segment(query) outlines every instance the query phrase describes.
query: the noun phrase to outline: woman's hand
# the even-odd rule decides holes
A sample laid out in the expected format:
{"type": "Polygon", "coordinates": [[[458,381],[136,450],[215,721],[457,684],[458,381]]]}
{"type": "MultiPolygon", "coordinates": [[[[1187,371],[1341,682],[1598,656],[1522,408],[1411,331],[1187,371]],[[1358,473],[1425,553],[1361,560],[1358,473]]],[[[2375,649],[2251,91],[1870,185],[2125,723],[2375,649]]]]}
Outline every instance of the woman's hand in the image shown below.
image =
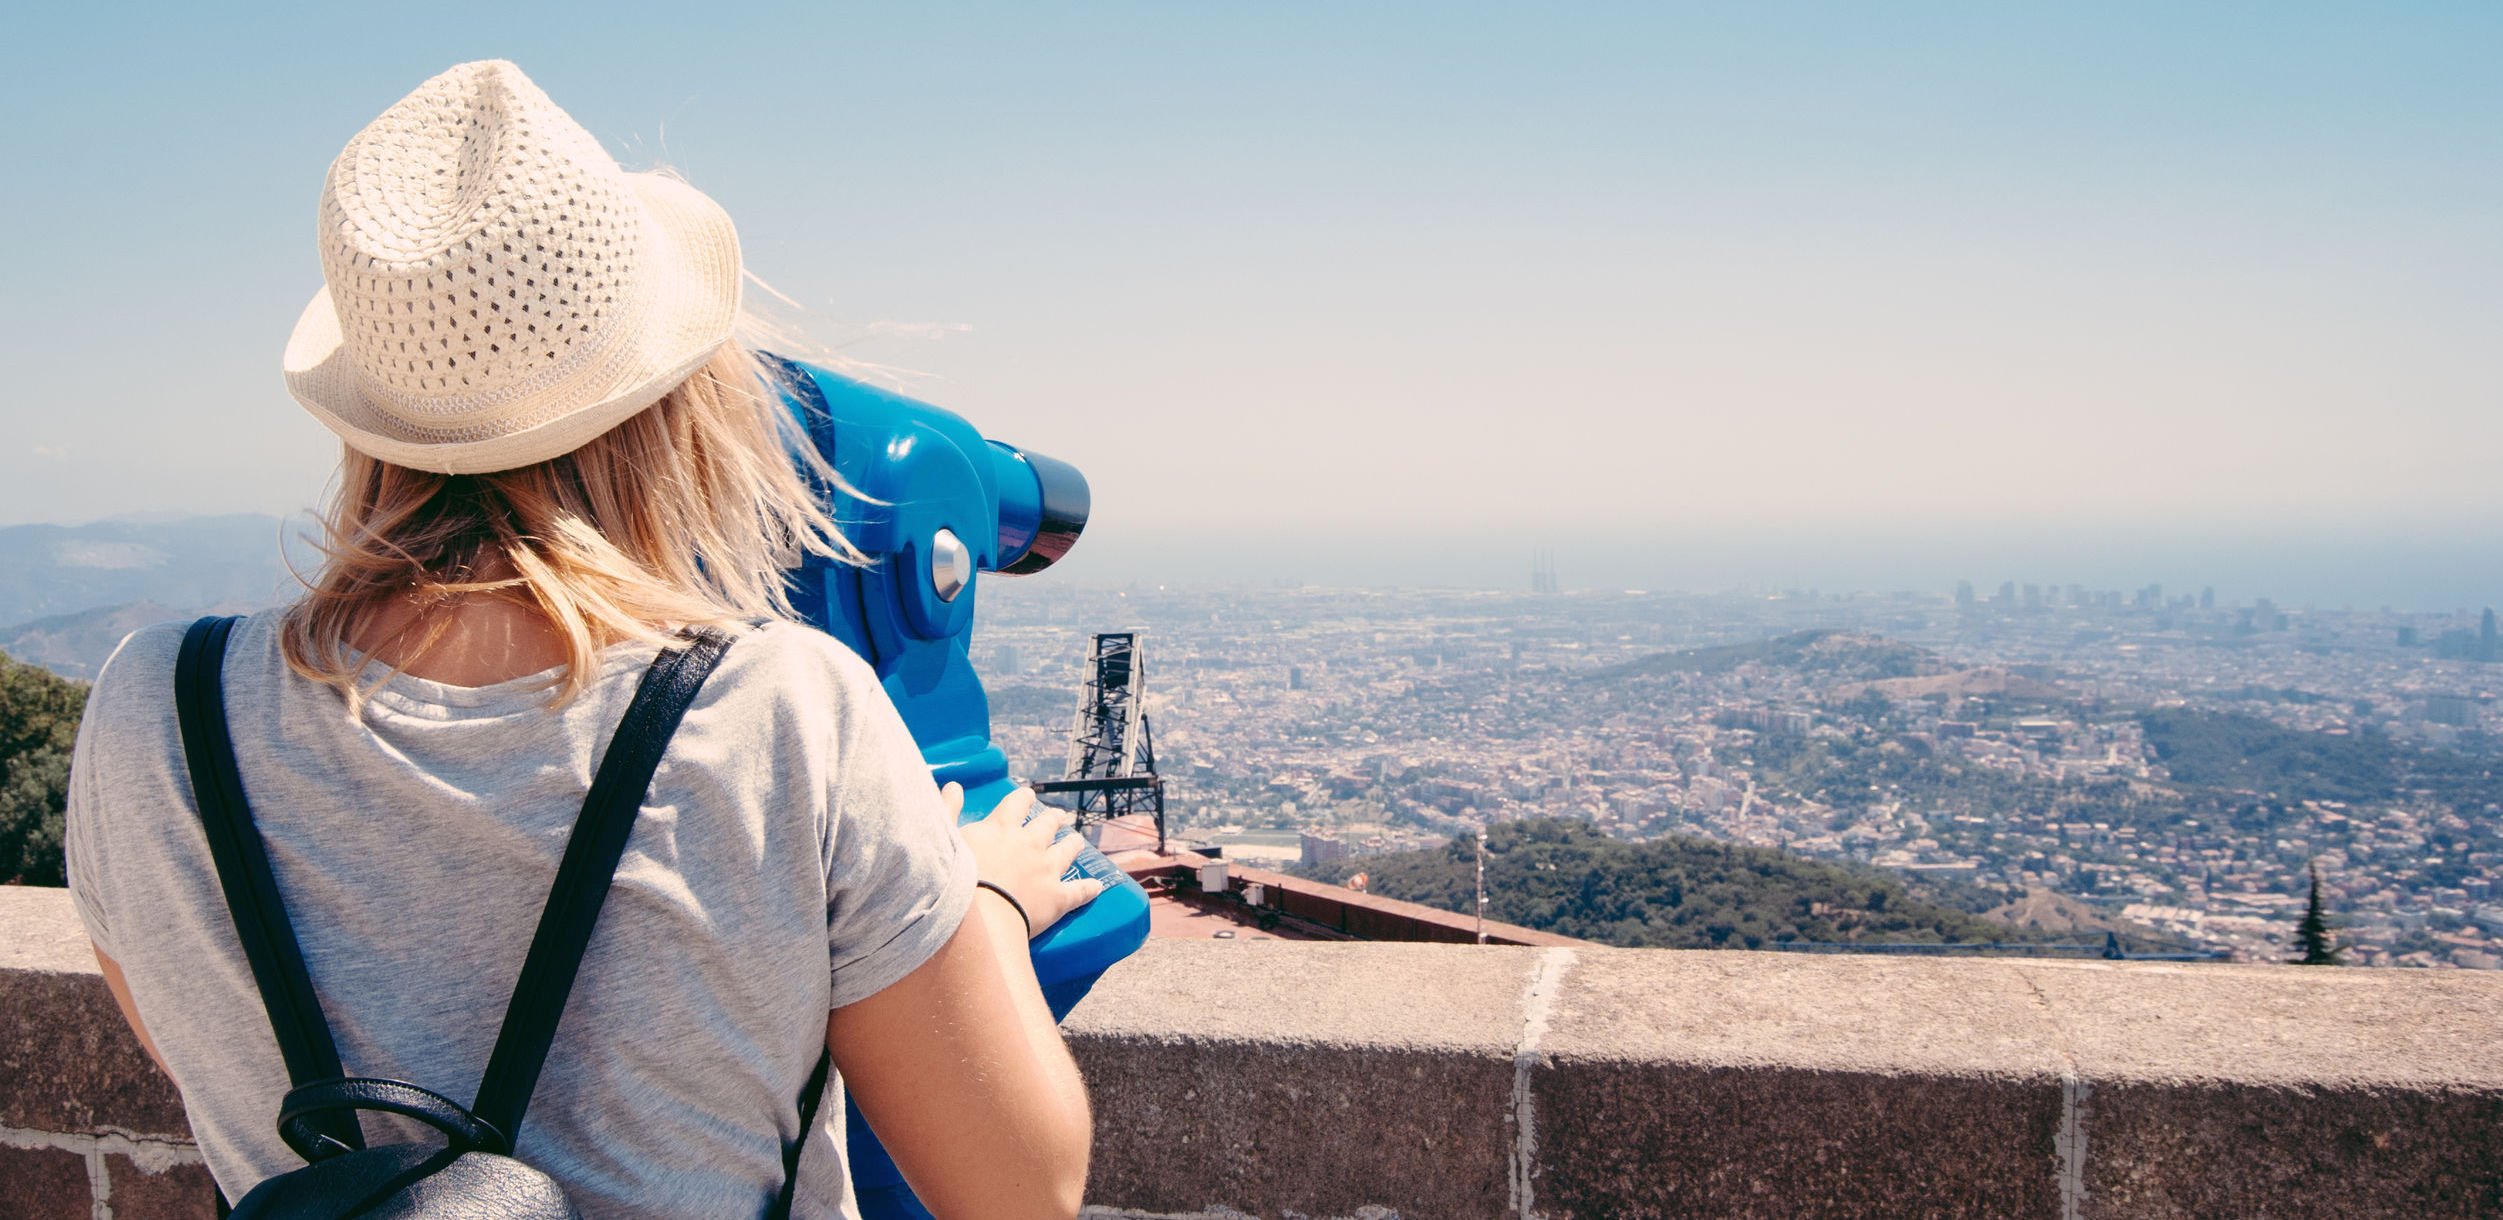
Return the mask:
{"type": "MultiPolygon", "coordinates": [[[[1104,884],[1093,878],[1063,879],[1085,842],[1074,832],[1054,843],[1053,836],[1071,821],[1066,814],[1038,806],[1031,790],[1021,786],[1003,798],[989,814],[958,829],[976,857],[978,878],[1006,890],[1023,909],[1036,936],[1100,894],[1104,884]]],[[[962,786],[949,782],[941,791],[952,816],[960,814],[964,802],[962,786]]]]}

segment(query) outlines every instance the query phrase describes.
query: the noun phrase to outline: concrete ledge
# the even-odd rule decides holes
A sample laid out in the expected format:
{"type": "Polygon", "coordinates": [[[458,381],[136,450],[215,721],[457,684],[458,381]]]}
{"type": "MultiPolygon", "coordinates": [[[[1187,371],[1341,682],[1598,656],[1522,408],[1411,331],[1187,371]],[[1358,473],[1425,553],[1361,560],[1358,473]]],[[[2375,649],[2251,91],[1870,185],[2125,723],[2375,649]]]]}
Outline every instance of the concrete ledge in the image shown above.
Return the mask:
{"type": "Polygon", "coordinates": [[[1107,976],[1067,1027],[1094,1086],[1098,1136],[1093,1196],[1107,1206],[1155,1214],[1493,1216],[2473,1216],[2503,1209],[2503,974],[2385,970],[1357,944],[1156,942],[1107,976]],[[1187,1098],[1158,1082],[1188,1078],[1187,1098]]]}
{"type": "MultiPolygon", "coordinates": [[[[2470,1216],[2503,1212],[2503,974],[1394,944],[1156,941],[1108,975],[1068,1023],[1069,1039],[1091,1083],[1098,1127],[1091,1193],[1101,1216],[1315,1217],[1974,1216],[2470,1216]]],[[[172,1092],[120,1025],[60,891],[0,890],[0,1214],[199,1215],[207,1190],[172,1092]]]]}

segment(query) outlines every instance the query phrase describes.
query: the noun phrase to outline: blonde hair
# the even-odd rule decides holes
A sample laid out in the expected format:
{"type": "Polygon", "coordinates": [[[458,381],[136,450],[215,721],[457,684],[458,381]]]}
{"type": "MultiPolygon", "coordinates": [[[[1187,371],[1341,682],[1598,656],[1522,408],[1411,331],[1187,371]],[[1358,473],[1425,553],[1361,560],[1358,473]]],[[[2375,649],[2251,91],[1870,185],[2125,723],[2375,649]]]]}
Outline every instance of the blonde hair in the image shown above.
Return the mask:
{"type": "Polygon", "coordinates": [[[550,706],[562,705],[595,680],[603,648],[630,641],[661,645],[678,626],[792,617],[784,573],[804,552],[859,564],[867,560],[842,537],[824,502],[843,485],[803,433],[779,391],[779,372],[735,340],[660,401],[570,453],[530,466],[486,474],[450,475],[411,469],[348,450],[323,521],[322,563],[284,619],[281,647],[294,672],[341,689],[351,707],[439,641],[449,624],[444,615],[418,613],[392,635],[400,664],[360,688],[368,659],[348,642],[360,622],[397,602],[433,607],[471,596],[505,597],[537,610],[562,638],[567,661],[552,679],[550,706]]]}

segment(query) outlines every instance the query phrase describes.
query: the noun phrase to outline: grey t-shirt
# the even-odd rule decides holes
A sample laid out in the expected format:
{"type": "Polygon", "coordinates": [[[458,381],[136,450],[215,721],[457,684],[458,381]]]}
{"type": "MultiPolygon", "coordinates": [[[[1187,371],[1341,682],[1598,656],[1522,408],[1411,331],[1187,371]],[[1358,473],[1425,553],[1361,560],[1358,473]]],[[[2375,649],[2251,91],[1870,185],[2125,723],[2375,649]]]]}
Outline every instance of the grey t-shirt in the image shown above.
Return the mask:
{"type": "MultiPolygon", "coordinates": [[[[587,1217],[758,1216],[780,1189],[783,1145],[798,1133],[798,1095],[822,1048],[828,1011],[874,994],[920,965],[953,935],[971,900],[974,867],[897,712],[865,664],[836,641],[805,627],[779,623],[740,635],[687,714],[653,782],[569,1001],[519,1141],[518,1155],[558,1179],[587,1217]]],[[[348,1073],[404,1079],[465,1102],[473,1097],[548,888],[599,758],[652,654],[648,647],[611,650],[592,689],[555,713],[531,679],[473,689],[398,676],[352,720],[340,693],[285,668],[271,611],[237,625],[224,671],[228,712],[245,787],[348,1073]]],[[[214,872],[193,802],[176,724],[171,678],[183,628],[171,623],[133,634],[98,676],[75,749],[67,829],[71,891],[91,936],[123,968],[142,1019],[176,1079],[207,1165],[229,1198],[301,1163],[274,1131],[287,1077],[214,872]]],[[[851,1216],[840,1087],[830,1088],[803,1157],[797,1214],[851,1216]]],[[[369,1142],[425,1139],[425,1128],[391,1116],[365,1117],[369,1142]]]]}

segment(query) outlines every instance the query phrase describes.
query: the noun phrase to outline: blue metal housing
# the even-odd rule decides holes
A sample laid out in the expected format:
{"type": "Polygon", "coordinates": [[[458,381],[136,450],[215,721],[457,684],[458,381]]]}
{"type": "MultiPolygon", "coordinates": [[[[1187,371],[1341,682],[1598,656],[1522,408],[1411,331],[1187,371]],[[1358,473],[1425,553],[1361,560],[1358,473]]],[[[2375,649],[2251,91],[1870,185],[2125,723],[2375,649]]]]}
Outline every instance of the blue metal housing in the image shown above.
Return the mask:
{"type": "MultiPolygon", "coordinates": [[[[854,494],[824,489],[845,536],[875,562],[862,567],[811,557],[792,573],[794,604],[804,618],[842,640],[870,663],[915,738],[937,782],[963,785],[965,821],[989,813],[1014,787],[1004,754],[992,743],[987,698],[968,655],[981,576],[946,598],[931,578],[934,540],[946,529],[969,551],[978,573],[1037,570],[1066,549],[1085,513],[1083,480],[1063,464],[988,439],[954,413],[808,365],[782,360],[791,405],[815,445],[854,494]]],[[[1144,890],[1090,846],[1073,870],[1105,881],[1105,893],[1032,941],[1035,970],[1055,1017],[1065,1016],[1108,966],[1135,951],[1146,939],[1149,908],[1144,890]]],[[[865,1218],[926,1216],[856,1111],[851,1113],[851,1170],[865,1218]]]]}

